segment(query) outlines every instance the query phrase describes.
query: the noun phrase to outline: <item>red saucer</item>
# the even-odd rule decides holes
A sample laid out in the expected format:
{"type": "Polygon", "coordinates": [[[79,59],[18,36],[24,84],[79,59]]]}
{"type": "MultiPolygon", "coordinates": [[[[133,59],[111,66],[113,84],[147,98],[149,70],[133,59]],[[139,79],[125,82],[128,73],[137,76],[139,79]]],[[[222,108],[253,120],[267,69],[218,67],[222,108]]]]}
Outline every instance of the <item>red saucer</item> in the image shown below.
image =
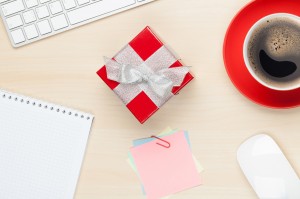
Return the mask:
{"type": "Polygon", "coordinates": [[[291,108],[300,106],[300,88],[292,91],[276,91],[268,88],[262,85],[253,78],[247,69],[243,59],[243,45],[245,37],[252,26],[260,19],[268,15],[276,13],[288,13],[300,16],[300,0],[254,0],[243,8],[235,17],[231,23],[227,31],[224,42],[223,51],[224,62],[226,67],[227,72],[231,80],[241,93],[256,103],[272,108],[291,108]]]}

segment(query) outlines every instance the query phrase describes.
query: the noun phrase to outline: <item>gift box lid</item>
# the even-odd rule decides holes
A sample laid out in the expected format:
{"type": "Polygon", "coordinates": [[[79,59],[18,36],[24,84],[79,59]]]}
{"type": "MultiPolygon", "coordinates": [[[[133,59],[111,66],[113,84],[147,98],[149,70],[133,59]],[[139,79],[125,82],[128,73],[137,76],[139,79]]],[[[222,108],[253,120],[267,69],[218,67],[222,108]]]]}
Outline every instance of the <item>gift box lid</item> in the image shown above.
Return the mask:
{"type": "MultiPolygon", "coordinates": [[[[174,95],[175,95],[183,88],[194,78],[191,73],[187,73],[182,82],[180,86],[173,87],[172,92],[172,96],[169,96],[169,98],[164,100],[159,99],[151,94],[151,91],[147,91],[147,89],[140,88],[136,89],[137,88],[131,85],[123,86],[119,83],[115,81],[108,79],[107,70],[105,64],[97,73],[102,80],[123,100],[127,107],[138,120],[141,123],[143,123],[149,118],[167,101],[174,95]],[[121,96],[124,94],[126,96],[121,96]]],[[[182,67],[183,65],[153,32],[149,27],[147,27],[141,32],[126,46],[122,50],[118,52],[114,59],[122,60],[124,57],[124,53],[127,57],[131,56],[135,58],[128,58],[134,61],[139,58],[142,62],[146,62],[152,59],[151,62],[157,62],[159,66],[159,62],[163,56],[158,57],[152,56],[155,54],[159,54],[158,51],[163,51],[169,53],[167,58],[172,57],[168,60],[170,64],[169,68],[178,67],[182,67]]]]}

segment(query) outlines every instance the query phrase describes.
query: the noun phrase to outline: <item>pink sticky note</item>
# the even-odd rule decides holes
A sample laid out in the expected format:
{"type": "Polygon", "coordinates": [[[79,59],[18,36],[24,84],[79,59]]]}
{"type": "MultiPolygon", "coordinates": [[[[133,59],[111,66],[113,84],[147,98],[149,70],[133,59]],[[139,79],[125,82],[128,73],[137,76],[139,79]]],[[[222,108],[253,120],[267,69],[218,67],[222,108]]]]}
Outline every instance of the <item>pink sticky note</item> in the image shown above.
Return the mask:
{"type": "Polygon", "coordinates": [[[200,177],[193,159],[192,153],[185,137],[184,132],[180,132],[162,138],[171,144],[171,148],[165,148],[157,144],[158,142],[163,145],[167,144],[159,140],[155,140],[146,144],[136,147],[130,149],[142,182],[148,199],[157,199],[197,186],[201,184],[200,177]]]}

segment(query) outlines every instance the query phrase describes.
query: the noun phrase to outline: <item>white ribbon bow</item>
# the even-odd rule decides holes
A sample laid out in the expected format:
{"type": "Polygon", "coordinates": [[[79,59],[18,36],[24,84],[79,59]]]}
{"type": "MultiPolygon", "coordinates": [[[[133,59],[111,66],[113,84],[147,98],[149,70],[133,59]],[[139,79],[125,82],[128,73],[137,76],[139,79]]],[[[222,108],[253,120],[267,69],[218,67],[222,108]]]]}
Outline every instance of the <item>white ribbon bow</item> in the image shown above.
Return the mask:
{"type": "Polygon", "coordinates": [[[148,84],[151,89],[160,97],[163,98],[167,96],[172,92],[173,87],[181,85],[186,75],[189,71],[189,67],[184,66],[171,68],[162,69],[158,71],[154,72],[151,70],[144,64],[137,66],[133,66],[129,64],[123,64],[116,61],[110,58],[104,57],[104,61],[106,62],[107,75],[108,79],[118,82],[121,84],[140,84],[144,83],[148,84]]]}

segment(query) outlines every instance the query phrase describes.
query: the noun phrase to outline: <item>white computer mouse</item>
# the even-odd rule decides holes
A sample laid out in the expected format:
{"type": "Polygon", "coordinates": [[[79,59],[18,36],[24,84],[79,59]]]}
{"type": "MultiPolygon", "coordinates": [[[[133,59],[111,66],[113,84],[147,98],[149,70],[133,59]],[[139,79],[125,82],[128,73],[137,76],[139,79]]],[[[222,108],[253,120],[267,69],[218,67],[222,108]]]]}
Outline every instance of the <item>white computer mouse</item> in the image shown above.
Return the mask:
{"type": "Polygon", "coordinates": [[[237,154],[237,159],[243,172],[251,185],[260,199],[300,199],[300,181],[296,173],[279,147],[276,143],[270,136],[263,134],[257,135],[245,141],[239,148],[237,154]]]}

